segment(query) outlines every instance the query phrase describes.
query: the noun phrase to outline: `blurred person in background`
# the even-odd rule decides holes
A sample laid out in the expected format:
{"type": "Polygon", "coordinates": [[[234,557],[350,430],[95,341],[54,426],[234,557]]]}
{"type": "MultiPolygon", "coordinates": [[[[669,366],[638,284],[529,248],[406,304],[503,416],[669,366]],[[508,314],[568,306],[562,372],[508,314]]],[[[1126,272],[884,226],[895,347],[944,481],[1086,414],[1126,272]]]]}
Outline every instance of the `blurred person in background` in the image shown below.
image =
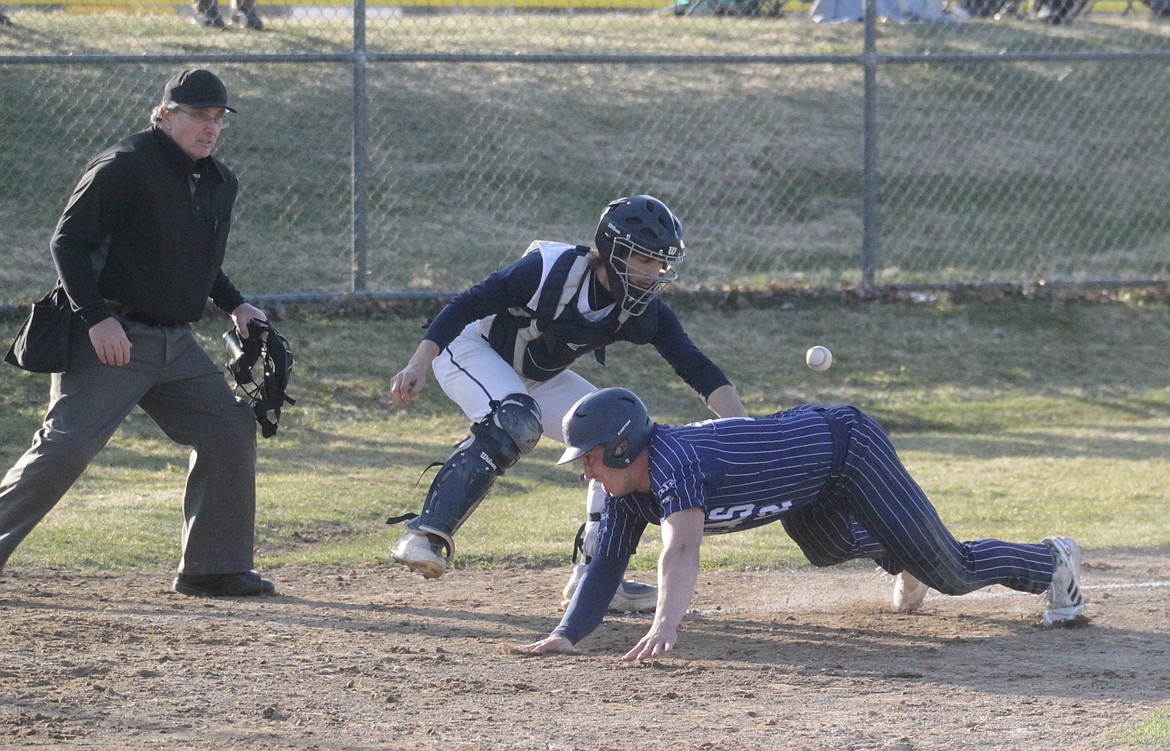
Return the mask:
{"type": "Polygon", "coordinates": [[[196,0],[193,4],[194,16],[193,20],[195,24],[221,30],[226,28],[230,20],[232,24],[252,30],[260,31],[264,29],[264,25],[255,5],[255,0],[231,0],[231,11],[229,19],[225,19],[219,8],[218,0],[196,0]]]}

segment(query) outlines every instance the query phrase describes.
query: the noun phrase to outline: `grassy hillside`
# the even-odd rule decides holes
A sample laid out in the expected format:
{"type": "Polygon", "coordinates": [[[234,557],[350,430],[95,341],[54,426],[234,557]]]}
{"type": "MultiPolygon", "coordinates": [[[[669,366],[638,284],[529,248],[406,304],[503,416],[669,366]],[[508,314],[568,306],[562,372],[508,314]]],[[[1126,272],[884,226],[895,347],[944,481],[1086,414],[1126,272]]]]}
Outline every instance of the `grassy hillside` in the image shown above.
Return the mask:
{"type": "MultiPolygon", "coordinates": [[[[683,217],[690,249],[683,280],[690,286],[854,283],[861,269],[861,34],[859,25],[817,25],[798,13],[778,19],[676,18],[669,15],[447,15],[372,20],[369,49],[399,57],[368,62],[368,290],[460,289],[516,255],[535,237],[588,243],[601,206],[619,194],[643,191],[661,196],[683,217]],[[632,53],[810,56],[788,64],[745,58],[732,63],[657,58],[636,64],[584,58],[517,62],[517,55],[632,53]],[[435,60],[441,54],[495,57],[435,60]]],[[[928,55],[919,63],[886,63],[878,76],[878,277],[880,281],[1152,278],[1169,271],[1170,220],[1154,198],[1170,190],[1170,153],[1161,137],[1170,91],[1165,59],[931,63],[938,55],[1166,50],[1170,28],[1144,16],[1094,16],[1061,28],[1022,20],[963,24],[882,25],[879,50],[885,55],[928,55]]],[[[340,54],[352,45],[345,22],[274,20],[265,35],[205,34],[179,18],[19,13],[17,26],[0,28],[0,101],[16,104],[0,109],[0,212],[7,262],[0,271],[1,304],[30,300],[53,280],[45,244],[87,157],[143,125],[165,79],[175,67],[227,53],[340,54]],[[3,55],[175,54],[172,62],[4,64],[3,55]]],[[[243,184],[228,266],[239,286],[253,294],[348,291],[351,281],[352,73],[343,59],[215,62],[241,108],[218,153],[238,171],[243,184]]]]}

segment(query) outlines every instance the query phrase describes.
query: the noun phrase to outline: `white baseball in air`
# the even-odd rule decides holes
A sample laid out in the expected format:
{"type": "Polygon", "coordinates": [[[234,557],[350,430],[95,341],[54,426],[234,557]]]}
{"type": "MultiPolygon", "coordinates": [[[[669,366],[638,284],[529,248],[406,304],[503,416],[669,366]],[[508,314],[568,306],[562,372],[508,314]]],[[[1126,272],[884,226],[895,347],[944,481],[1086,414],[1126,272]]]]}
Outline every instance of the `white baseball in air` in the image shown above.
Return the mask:
{"type": "Polygon", "coordinates": [[[833,358],[831,351],[827,348],[823,346],[817,345],[808,349],[805,356],[805,360],[808,367],[815,371],[822,372],[826,370],[831,366],[833,358]]]}

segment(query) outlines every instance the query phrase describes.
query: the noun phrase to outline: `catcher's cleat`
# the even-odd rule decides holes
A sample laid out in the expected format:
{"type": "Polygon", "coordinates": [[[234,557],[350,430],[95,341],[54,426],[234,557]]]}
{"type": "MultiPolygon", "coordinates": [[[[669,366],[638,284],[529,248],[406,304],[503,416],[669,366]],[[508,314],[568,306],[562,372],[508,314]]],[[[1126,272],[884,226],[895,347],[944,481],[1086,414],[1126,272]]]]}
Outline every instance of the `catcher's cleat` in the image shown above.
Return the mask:
{"type": "Polygon", "coordinates": [[[892,596],[892,605],[898,613],[911,613],[916,612],[920,609],[929,590],[928,586],[906,571],[903,571],[896,576],[892,596]]]}
{"type": "MultiPolygon", "coordinates": [[[[613,612],[650,612],[656,609],[658,590],[655,586],[628,580],[621,583],[607,609],[613,612]]],[[[560,606],[563,609],[567,607],[579,585],[587,564],[578,562],[574,567],[569,581],[563,591],[563,599],[560,606]]]]}
{"type": "Polygon", "coordinates": [[[447,558],[443,555],[444,545],[438,538],[427,534],[407,531],[399,540],[390,551],[392,557],[412,571],[419,573],[426,579],[433,579],[441,577],[447,569],[447,558]]]}
{"type": "Polygon", "coordinates": [[[1083,613],[1084,603],[1080,591],[1080,576],[1081,552],[1076,542],[1066,537],[1051,537],[1042,541],[1053,551],[1055,566],[1052,582],[1045,596],[1046,608],[1043,617],[1044,625],[1053,625],[1076,619],[1083,613]]]}

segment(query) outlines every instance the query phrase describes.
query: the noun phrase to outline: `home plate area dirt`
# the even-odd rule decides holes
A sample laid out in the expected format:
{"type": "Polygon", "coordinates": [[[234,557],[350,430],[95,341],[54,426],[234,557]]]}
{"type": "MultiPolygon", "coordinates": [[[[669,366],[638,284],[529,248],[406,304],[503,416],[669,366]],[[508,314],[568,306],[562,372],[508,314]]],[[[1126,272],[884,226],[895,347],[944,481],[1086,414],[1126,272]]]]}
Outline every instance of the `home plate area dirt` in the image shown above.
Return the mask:
{"type": "Polygon", "coordinates": [[[1042,628],[1039,598],[997,588],[958,598],[931,594],[918,615],[894,614],[887,603],[891,585],[864,566],[748,572],[704,572],[672,656],[631,665],[619,659],[651,623],[646,615],[613,615],[570,656],[533,658],[513,655],[510,647],[539,639],[559,621],[558,596],[569,569],[458,569],[433,582],[391,567],[354,570],[288,569],[269,571],[281,594],[258,600],[190,599],[170,592],[166,572],[108,576],[10,568],[0,580],[0,745],[6,748],[79,749],[397,749],[582,751],[796,749],[835,751],[1014,750],[1024,751],[1125,749],[1123,732],[1170,705],[1170,555],[1086,550],[1087,621],[1074,628],[1042,628]]]}

